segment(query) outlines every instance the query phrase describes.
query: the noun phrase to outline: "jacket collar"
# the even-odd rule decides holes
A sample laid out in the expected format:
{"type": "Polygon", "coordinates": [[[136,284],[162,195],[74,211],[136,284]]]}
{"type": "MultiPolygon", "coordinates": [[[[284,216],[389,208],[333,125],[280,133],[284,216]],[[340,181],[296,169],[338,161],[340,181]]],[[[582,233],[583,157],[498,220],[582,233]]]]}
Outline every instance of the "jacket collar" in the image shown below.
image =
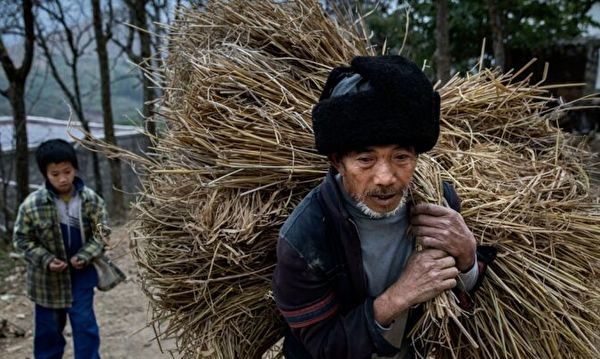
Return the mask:
{"type": "Polygon", "coordinates": [[[360,242],[356,226],[344,204],[343,196],[335,178],[338,172],[331,166],[327,175],[320,187],[320,196],[322,205],[332,221],[331,228],[333,231],[331,238],[332,249],[337,262],[346,266],[353,288],[356,298],[366,298],[367,294],[367,281],[362,262],[362,256],[360,242]]]}
{"type": "Polygon", "coordinates": [[[351,216],[345,206],[342,193],[335,178],[338,172],[332,165],[330,168],[322,184],[322,192],[324,199],[324,203],[327,208],[328,212],[335,216],[337,220],[347,220],[351,218],[351,216]]]}
{"type": "MultiPolygon", "coordinates": [[[[43,187],[44,193],[45,191],[44,196],[48,201],[52,201],[56,198],[58,197],[58,196],[54,188],[50,183],[48,180],[46,180],[43,187]]],[[[85,186],[83,180],[80,178],[76,176],[73,181],[75,194],[76,193],[80,195],[81,195],[85,186]]]]}

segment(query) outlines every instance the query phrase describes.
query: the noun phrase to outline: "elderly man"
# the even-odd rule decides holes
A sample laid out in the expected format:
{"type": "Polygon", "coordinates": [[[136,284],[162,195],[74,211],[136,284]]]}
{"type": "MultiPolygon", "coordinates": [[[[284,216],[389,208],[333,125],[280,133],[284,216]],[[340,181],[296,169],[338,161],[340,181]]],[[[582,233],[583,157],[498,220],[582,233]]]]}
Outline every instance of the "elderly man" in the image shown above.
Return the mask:
{"type": "Polygon", "coordinates": [[[444,183],[444,195],[453,209],[429,204],[410,205],[408,188],[414,173],[418,155],[432,149],[439,135],[440,98],[418,66],[401,56],[355,57],[349,67],[337,67],[330,73],[319,102],[313,110],[313,124],[317,151],[328,156],[332,166],[323,183],[311,191],[296,208],[281,228],[277,251],[278,260],[273,282],[276,302],[289,327],[284,344],[284,356],[289,359],[310,358],[369,358],[376,357],[413,358],[417,349],[406,337],[422,311],[418,306],[446,290],[454,289],[465,304],[470,305],[471,295],[483,277],[485,264],[478,260],[475,239],[459,213],[459,200],[451,186],[444,183]],[[424,249],[415,252],[415,243],[420,243],[424,249]]]}

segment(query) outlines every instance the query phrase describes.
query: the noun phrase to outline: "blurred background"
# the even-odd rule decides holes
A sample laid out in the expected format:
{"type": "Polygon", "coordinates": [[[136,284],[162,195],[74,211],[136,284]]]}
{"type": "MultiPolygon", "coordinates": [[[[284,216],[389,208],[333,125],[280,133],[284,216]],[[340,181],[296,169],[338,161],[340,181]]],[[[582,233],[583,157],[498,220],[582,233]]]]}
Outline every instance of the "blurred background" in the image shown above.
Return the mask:
{"type": "MultiPolygon", "coordinates": [[[[72,136],[80,138],[90,135],[138,154],[149,153],[150,138],[161,134],[161,120],[150,121],[161,95],[159,88],[163,63],[168,56],[168,25],[178,17],[177,9],[191,7],[202,10],[208,1],[168,0],[0,0],[0,204],[0,352],[5,350],[16,359],[30,356],[30,346],[19,341],[30,336],[30,313],[8,305],[17,298],[17,307],[27,305],[22,293],[23,278],[16,259],[11,259],[10,237],[17,207],[25,197],[44,182],[34,158],[35,148],[49,138],[63,138],[76,144],[80,166],[80,175],[88,185],[106,199],[112,224],[125,223],[129,206],[139,186],[138,173],[126,163],[117,159],[110,160],[75,143],[72,136]]],[[[367,35],[378,53],[403,54],[422,66],[431,81],[441,86],[456,74],[464,75],[475,70],[481,59],[486,67],[516,72],[528,65],[521,75],[534,83],[544,80],[547,85],[567,84],[550,90],[555,100],[552,105],[570,107],[578,111],[566,111],[556,124],[566,131],[576,133],[596,151],[600,149],[600,138],[597,133],[600,122],[599,102],[593,95],[600,90],[600,2],[580,0],[440,0],[428,1],[322,0],[323,11],[334,17],[350,15],[356,18],[362,17],[367,35]]],[[[133,285],[120,287],[122,306],[139,316],[125,321],[141,329],[145,324],[144,310],[145,302],[133,285]]],[[[160,351],[150,340],[147,332],[140,349],[122,353],[113,345],[113,357],[158,357],[160,351]]],[[[107,304],[104,319],[114,315],[123,318],[123,314],[113,313],[114,306],[107,304]]],[[[126,241],[127,233],[122,228],[117,230],[117,239],[126,241]]],[[[134,275],[136,270],[128,262],[123,265],[134,275]]],[[[116,328],[112,334],[123,337],[116,328]]]]}
{"type": "MultiPolygon", "coordinates": [[[[83,136],[79,128],[97,137],[138,153],[145,151],[148,144],[142,129],[154,136],[157,131],[155,122],[143,120],[151,115],[161,92],[154,84],[162,78],[159,70],[168,54],[165,36],[180,7],[204,8],[206,1],[160,0],[1,0],[0,5],[0,63],[0,232],[5,240],[11,228],[17,206],[27,194],[43,181],[31,156],[37,145],[48,138],[59,137],[71,140],[65,128],[71,119],[72,135],[83,136]]],[[[482,57],[486,66],[516,71],[537,58],[522,74],[535,82],[545,79],[546,84],[568,83],[574,85],[552,89],[559,105],[596,92],[600,86],[598,62],[600,42],[600,2],[579,0],[495,0],[376,1],[322,0],[323,9],[334,17],[342,14],[362,15],[370,38],[378,52],[401,53],[422,65],[431,80],[443,84],[454,74],[470,72],[482,57]],[[547,62],[550,70],[544,71],[547,62]]],[[[108,201],[113,219],[122,219],[137,184],[135,173],[126,165],[80,149],[83,167],[80,176],[108,201]]],[[[577,111],[560,121],[565,130],[588,134],[593,133],[598,125],[598,110],[591,108],[585,111],[577,111]]],[[[592,99],[586,105],[594,106],[592,99]]]]}

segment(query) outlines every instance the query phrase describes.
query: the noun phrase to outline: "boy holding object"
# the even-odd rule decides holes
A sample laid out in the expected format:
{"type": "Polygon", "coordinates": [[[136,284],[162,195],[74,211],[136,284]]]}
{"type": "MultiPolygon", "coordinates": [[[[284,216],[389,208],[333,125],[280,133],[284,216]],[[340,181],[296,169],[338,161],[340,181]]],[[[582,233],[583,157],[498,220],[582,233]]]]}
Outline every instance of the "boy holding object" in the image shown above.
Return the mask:
{"type": "Polygon", "coordinates": [[[65,342],[63,331],[68,314],[73,334],[75,358],[90,359],[99,358],[100,335],[93,308],[94,286],[106,291],[124,280],[125,275],[103,255],[104,249],[103,231],[107,229],[106,211],[103,200],[77,176],[78,164],[74,147],[64,140],[52,139],[41,144],[37,149],[36,158],[40,170],[46,180],[44,186],[29,195],[20,206],[14,229],[13,244],[24,256],[28,263],[27,282],[27,295],[35,304],[34,347],[34,358],[39,359],[62,358],[65,342]]]}

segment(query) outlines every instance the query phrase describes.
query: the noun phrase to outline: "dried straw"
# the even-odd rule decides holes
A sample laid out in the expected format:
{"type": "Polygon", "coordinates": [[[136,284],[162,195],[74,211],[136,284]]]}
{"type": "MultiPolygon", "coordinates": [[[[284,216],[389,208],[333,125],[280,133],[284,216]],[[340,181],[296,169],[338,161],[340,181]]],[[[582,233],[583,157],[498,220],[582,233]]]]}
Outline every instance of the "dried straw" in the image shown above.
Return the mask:
{"type": "Polygon", "coordinates": [[[313,151],[310,112],[331,67],[346,63],[355,54],[367,52],[365,41],[331,21],[314,1],[287,2],[281,5],[271,1],[211,2],[205,12],[186,11],[170,30],[168,63],[164,70],[165,92],[160,113],[167,125],[166,134],[155,143],[153,163],[145,163],[144,190],[135,207],[138,215],[133,235],[136,244],[135,256],[142,269],[144,285],[151,300],[155,321],[162,324],[161,335],[175,337],[183,357],[240,358],[257,358],[280,338],[282,326],[270,293],[270,280],[275,261],[275,246],[278,228],[306,191],[318,183],[327,167],[326,160],[313,151]]]}
{"type": "MultiPolygon", "coordinates": [[[[205,11],[184,11],[169,31],[169,58],[162,75],[164,95],[159,112],[167,127],[163,137],[156,140],[152,156],[139,163],[143,170],[143,189],[135,205],[134,250],[159,336],[176,338],[178,348],[183,358],[257,358],[280,338],[282,326],[270,293],[270,278],[275,261],[277,230],[300,199],[321,180],[328,162],[314,152],[310,113],[331,67],[346,63],[356,54],[372,54],[358,24],[336,23],[322,12],[317,1],[233,1],[211,2],[205,11]]],[[[428,348],[428,356],[439,358],[600,358],[598,331],[600,294],[595,281],[600,259],[600,210],[587,173],[593,159],[585,147],[553,126],[560,109],[547,110],[548,93],[542,85],[516,80],[520,73],[502,73],[482,68],[466,76],[456,76],[442,87],[442,133],[436,149],[420,159],[412,191],[424,201],[444,203],[439,191],[440,180],[452,180],[462,200],[462,215],[480,243],[497,246],[499,255],[477,297],[475,314],[461,313],[449,293],[428,304],[426,314],[411,335],[428,348]]]]}

